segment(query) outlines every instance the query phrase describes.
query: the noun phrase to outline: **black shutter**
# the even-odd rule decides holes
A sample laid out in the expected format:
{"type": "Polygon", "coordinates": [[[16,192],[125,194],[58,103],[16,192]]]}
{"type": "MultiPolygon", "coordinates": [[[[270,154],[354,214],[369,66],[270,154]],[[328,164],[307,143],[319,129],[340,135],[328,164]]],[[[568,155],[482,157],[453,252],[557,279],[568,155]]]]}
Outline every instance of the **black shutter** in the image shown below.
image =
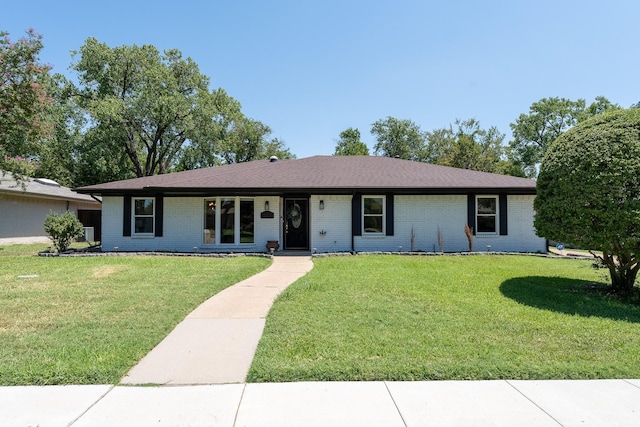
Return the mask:
{"type": "Polygon", "coordinates": [[[508,235],[507,210],[507,194],[499,194],[499,217],[500,235],[508,235]]]}
{"type": "Polygon", "coordinates": [[[163,195],[156,195],[155,202],[155,237],[163,237],[163,195]]]}
{"type": "Polygon", "coordinates": [[[387,236],[394,236],[394,194],[386,194],[386,224],[385,231],[387,236]]]}
{"type": "Polygon", "coordinates": [[[357,193],[353,195],[352,202],[352,236],[362,236],[362,199],[361,194],[357,193]]]}
{"type": "Polygon", "coordinates": [[[467,222],[468,226],[472,229],[474,235],[476,235],[476,197],[475,193],[469,193],[467,196],[467,205],[468,209],[467,216],[468,214],[467,222]]]}
{"type": "Polygon", "coordinates": [[[132,200],[130,195],[125,195],[123,202],[123,236],[131,236],[132,209],[132,200]]]}

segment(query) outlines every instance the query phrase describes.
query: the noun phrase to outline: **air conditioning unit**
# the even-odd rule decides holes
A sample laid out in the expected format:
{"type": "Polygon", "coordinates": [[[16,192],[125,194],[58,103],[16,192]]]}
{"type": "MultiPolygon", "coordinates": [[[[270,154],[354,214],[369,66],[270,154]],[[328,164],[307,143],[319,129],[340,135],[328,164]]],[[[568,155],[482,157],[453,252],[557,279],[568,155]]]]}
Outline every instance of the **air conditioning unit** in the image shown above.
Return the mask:
{"type": "Polygon", "coordinates": [[[89,242],[94,242],[94,227],[84,227],[84,241],[89,242]]]}

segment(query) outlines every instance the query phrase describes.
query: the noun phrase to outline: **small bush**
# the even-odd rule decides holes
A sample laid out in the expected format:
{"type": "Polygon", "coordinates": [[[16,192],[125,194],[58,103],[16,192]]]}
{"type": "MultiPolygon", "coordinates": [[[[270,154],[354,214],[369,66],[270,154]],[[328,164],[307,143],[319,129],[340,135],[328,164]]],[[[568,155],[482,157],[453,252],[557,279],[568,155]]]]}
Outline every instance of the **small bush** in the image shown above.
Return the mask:
{"type": "Polygon", "coordinates": [[[69,247],[73,239],[84,235],[84,229],[82,223],[71,212],[67,211],[60,216],[57,212],[51,211],[45,220],[44,225],[44,229],[50,236],[56,249],[59,253],[66,251],[69,247]]]}

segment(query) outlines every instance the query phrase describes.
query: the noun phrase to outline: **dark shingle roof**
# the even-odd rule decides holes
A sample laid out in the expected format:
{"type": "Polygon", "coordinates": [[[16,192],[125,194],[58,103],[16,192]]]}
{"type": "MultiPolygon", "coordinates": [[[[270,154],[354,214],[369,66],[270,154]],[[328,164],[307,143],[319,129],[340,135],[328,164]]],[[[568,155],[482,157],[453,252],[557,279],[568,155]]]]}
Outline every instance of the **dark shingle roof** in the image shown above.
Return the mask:
{"type": "Polygon", "coordinates": [[[399,193],[460,193],[472,191],[507,191],[535,195],[535,180],[448,167],[387,157],[367,156],[314,156],[308,158],[274,161],[262,160],[146,177],[84,187],[74,190],[82,193],[117,194],[133,192],[196,193],[214,190],[218,192],[253,193],[309,192],[343,194],[359,191],[393,191],[399,193]]]}

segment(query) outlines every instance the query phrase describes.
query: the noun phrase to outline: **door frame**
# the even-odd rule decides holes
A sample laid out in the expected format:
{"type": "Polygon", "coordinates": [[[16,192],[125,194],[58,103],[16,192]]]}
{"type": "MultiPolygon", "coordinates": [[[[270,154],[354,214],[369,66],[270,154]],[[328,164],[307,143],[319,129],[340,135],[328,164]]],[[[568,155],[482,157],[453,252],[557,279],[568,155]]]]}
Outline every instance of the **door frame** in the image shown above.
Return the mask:
{"type": "Polygon", "coordinates": [[[283,250],[310,250],[310,218],[309,214],[310,210],[310,200],[309,196],[293,195],[283,197],[283,219],[282,223],[283,243],[283,250]],[[287,243],[287,216],[286,210],[288,201],[296,201],[294,200],[304,201],[304,207],[302,212],[306,219],[303,223],[306,229],[303,231],[306,235],[306,247],[299,246],[289,247],[287,243]]]}

